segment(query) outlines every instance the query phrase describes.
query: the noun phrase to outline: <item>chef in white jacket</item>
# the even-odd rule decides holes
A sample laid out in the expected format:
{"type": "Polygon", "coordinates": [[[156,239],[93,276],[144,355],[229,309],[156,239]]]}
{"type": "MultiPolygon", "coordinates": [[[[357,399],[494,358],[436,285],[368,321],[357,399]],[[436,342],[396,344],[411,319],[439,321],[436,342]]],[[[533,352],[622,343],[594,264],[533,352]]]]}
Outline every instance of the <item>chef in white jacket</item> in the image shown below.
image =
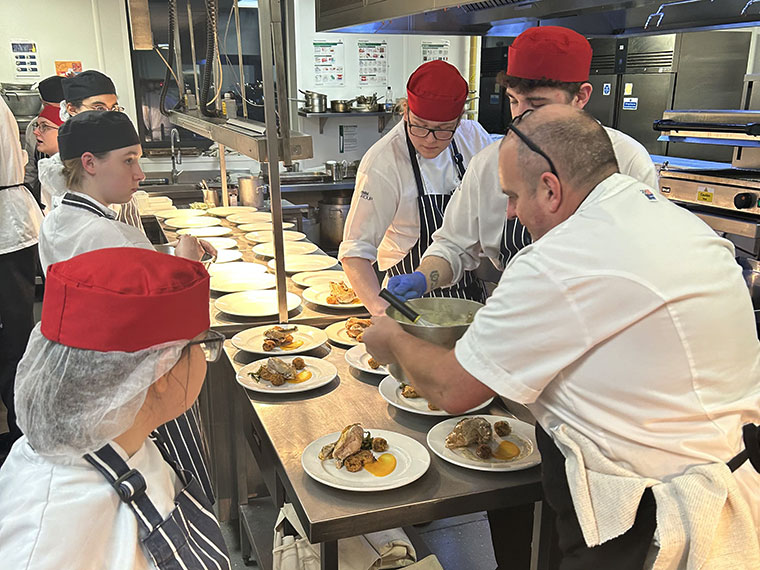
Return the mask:
{"type": "MultiPolygon", "coordinates": [[[[461,119],[468,92],[467,83],[455,67],[443,61],[432,61],[421,65],[410,77],[407,84],[407,107],[402,121],[367,151],[358,168],[355,188],[338,255],[352,286],[371,314],[382,314],[388,304],[377,296],[380,288],[372,263],[376,261],[380,270],[392,275],[412,272],[430,243],[434,231],[440,227],[444,214],[474,155],[490,143],[490,137],[477,122],[461,119]]],[[[463,272],[449,287],[436,291],[435,295],[484,300],[484,290],[481,282],[468,272],[463,272]]]]}
{"type": "MultiPolygon", "coordinates": [[[[506,216],[507,198],[500,190],[497,165],[499,143],[495,142],[474,157],[463,180],[461,189],[453,197],[444,217],[443,225],[433,236],[432,244],[425,252],[417,273],[390,278],[388,289],[406,299],[420,296],[426,291],[458,281],[465,272],[476,269],[485,255],[500,272],[505,268],[512,256],[532,241],[531,237],[519,219],[508,220],[506,216]]],[[[516,118],[526,111],[551,103],[567,104],[577,108],[584,108],[592,94],[592,85],[588,82],[592,52],[589,42],[581,35],[569,29],[553,26],[543,26],[529,29],[518,36],[509,48],[507,71],[504,82],[512,116],[516,118]]],[[[617,130],[604,127],[614,148],[620,171],[646,184],[655,191],[658,187],[655,168],[645,148],[631,137],[617,130]]]]}
{"type": "Polygon", "coordinates": [[[590,115],[566,105],[550,105],[530,113],[503,138],[498,166],[511,217],[518,216],[536,239],[514,256],[492,295],[452,351],[409,335],[390,317],[375,318],[363,338],[369,352],[380,362],[399,362],[416,390],[437,406],[457,415],[496,394],[527,405],[535,416],[544,498],[556,514],[563,570],[650,568],[656,554],[655,568],[760,568],[760,446],[756,424],[760,423],[760,350],[750,296],[730,242],[718,236],[700,219],[634,179],[620,173],[608,135],[590,115]]]}
{"type": "Polygon", "coordinates": [[[49,267],[41,323],[35,327],[18,370],[16,401],[24,436],[16,442],[0,474],[0,567],[17,570],[126,570],[190,568],[222,570],[230,568],[227,550],[210,503],[191,473],[181,470],[165,452],[160,439],[149,437],[156,427],[183,413],[198,397],[206,372],[206,361],[214,361],[221,353],[224,336],[208,330],[209,276],[201,264],[145,249],[99,249],[49,267]]]}

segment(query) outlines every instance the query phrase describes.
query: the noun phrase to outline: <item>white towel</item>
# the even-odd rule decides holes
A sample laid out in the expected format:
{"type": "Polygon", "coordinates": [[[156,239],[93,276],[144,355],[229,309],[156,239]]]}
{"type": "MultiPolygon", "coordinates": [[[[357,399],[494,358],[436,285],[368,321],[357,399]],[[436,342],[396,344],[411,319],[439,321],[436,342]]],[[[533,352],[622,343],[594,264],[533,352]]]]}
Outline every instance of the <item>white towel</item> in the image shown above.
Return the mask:
{"type": "Polygon", "coordinates": [[[586,543],[589,547],[601,544],[622,534],[632,527],[641,497],[646,488],[652,487],[657,509],[657,529],[655,533],[655,546],[660,547],[652,557],[650,568],[655,570],[696,569],[757,570],[760,566],[760,548],[750,510],[726,464],[718,463],[695,466],[668,482],[639,476],[607,459],[593,442],[569,426],[562,425],[551,430],[553,437],[566,459],[565,468],[573,503],[586,543]]]}

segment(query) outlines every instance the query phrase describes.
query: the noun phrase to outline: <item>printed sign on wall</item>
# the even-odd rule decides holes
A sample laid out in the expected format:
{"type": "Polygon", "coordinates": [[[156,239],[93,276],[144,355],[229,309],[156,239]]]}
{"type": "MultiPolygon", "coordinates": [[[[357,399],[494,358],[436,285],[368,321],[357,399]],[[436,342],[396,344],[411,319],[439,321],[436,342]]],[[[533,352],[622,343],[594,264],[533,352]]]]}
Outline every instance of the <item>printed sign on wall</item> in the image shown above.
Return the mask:
{"type": "Polygon", "coordinates": [[[13,61],[15,78],[19,79],[40,77],[37,47],[35,42],[27,40],[13,40],[10,42],[11,54],[13,61]]]}
{"type": "Polygon", "coordinates": [[[313,40],[313,47],[314,64],[315,76],[315,85],[322,86],[343,86],[345,82],[345,60],[344,45],[342,40],[313,40]]]}
{"type": "Polygon", "coordinates": [[[55,67],[56,75],[60,76],[64,76],[81,73],[83,70],[82,61],[65,61],[55,60],[55,67]]]}
{"type": "Polygon", "coordinates": [[[387,62],[388,54],[387,40],[358,40],[358,59],[359,61],[358,86],[386,86],[388,82],[387,62]]]}
{"type": "Polygon", "coordinates": [[[440,41],[423,41],[421,44],[422,58],[422,62],[437,60],[449,61],[450,41],[448,40],[442,40],[440,41]]]}

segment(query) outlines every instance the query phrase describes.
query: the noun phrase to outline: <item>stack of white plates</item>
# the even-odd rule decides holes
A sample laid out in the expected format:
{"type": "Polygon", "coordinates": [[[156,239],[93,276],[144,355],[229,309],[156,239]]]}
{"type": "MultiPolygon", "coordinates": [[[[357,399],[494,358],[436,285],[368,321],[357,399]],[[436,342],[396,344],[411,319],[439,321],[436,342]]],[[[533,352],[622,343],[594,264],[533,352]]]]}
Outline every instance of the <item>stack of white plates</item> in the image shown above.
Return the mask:
{"type": "MultiPolygon", "coordinates": [[[[256,243],[273,242],[273,231],[253,231],[244,235],[245,239],[251,242],[256,243]]],[[[297,241],[304,240],[306,236],[305,234],[301,232],[284,230],[283,235],[284,241],[297,241]]]]}
{"type": "Polygon", "coordinates": [[[234,214],[256,212],[258,208],[247,206],[220,206],[209,208],[207,211],[209,214],[221,217],[226,217],[234,214]]]}
{"type": "Polygon", "coordinates": [[[214,226],[220,225],[220,219],[215,217],[204,215],[198,216],[183,216],[166,219],[164,222],[166,226],[174,228],[194,228],[214,226]]]}
{"type": "MultiPolygon", "coordinates": [[[[238,229],[244,232],[266,231],[273,232],[273,225],[271,221],[263,221],[259,222],[247,223],[238,225],[238,229]]],[[[290,229],[296,226],[291,222],[283,222],[282,226],[284,230],[290,229]]]]}
{"type": "Polygon", "coordinates": [[[246,224],[266,222],[267,223],[271,223],[271,214],[268,212],[244,212],[242,213],[237,213],[227,216],[227,220],[236,224],[246,224]]]}
{"type": "MultiPolygon", "coordinates": [[[[306,241],[286,241],[284,244],[284,252],[286,256],[295,255],[304,255],[312,253],[318,250],[318,247],[313,243],[306,241]]],[[[252,251],[257,255],[265,257],[275,257],[273,242],[265,242],[257,245],[252,248],[252,251]]]]}
{"type": "MultiPolygon", "coordinates": [[[[262,317],[278,315],[277,291],[273,290],[249,290],[247,291],[228,294],[221,297],[215,301],[215,308],[220,311],[231,315],[245,317],[262,317]]],[[[299,307],[301,303],[300,297],[288,291],[287,296],[287,310],[291,311],[299,307]]]]}

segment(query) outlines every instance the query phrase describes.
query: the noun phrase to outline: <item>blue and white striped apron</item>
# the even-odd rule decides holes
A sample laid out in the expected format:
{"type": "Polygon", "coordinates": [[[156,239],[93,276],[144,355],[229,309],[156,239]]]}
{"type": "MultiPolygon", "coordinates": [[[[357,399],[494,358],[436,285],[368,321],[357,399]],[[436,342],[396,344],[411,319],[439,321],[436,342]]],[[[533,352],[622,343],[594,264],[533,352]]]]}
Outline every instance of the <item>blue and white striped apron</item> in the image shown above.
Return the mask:
{"type": "Polygon", "coordinates": [[[175,470],[184,487],[174,498],[175,507],[164,520],[146,493],[146,482],[140,472],[130,468],[109,443],[97,451],[83,457],[102,474],[115,490],[121,500],[131,508],[137,520],[140,541],[147,558],[160,570],[229,570],[231,566],[227,549],[211,505],[192,473],[178,468],[175,462],[159,447],[165,459],[175,470]]]}
{"type": "MultiPolygon", "coordinates": [[[[404,258],[395,265],[388,269],[389,276],[413,273],[419,265],[423,254],[432,242],[432,235],[443,223],[444,212],[451,198],[451,194],[426,194],[415,149],[407,132],[406,137],[407,145],[418,193],[418,204],[420,223],[420,235],[418,241],[410,250],[404,258]]],[[[468,299],[484,303],[486,295],[484,284],[469,271],[465,271],[461,281],[450,287],[438,288],[422,296],[427,297],[450,297],[468,299]]],[[[460,181],[465,173],[465,168],[462,155],[458,151],[456,141],[452,138],[451,147],[452,159],[456,168],[460,181]]]]}
{"type": "Polygon", "coordinates": [[[532,238],[527,230],[517,218],[505,220],[504,228],[500,245],[500,261],[503,270],[514,255],[532,242],[532,238]]]}
{"type": "MultiPolygon", "coordinates": [[[[157,439],[154,434],[150,435],[161,449],[166,452],[178,463],[181,468],[191,472],[212,505],[216,501],[207,466],[208,451],[206,441],[201,430],[197,402],[185,413],[161,426],[156,430],[162,437],[157,439]]],[[[66,193],[60,204],[85,210],[102,217],[112,219],[91,202],[81,197],[71,193],[66,193]]]]}

